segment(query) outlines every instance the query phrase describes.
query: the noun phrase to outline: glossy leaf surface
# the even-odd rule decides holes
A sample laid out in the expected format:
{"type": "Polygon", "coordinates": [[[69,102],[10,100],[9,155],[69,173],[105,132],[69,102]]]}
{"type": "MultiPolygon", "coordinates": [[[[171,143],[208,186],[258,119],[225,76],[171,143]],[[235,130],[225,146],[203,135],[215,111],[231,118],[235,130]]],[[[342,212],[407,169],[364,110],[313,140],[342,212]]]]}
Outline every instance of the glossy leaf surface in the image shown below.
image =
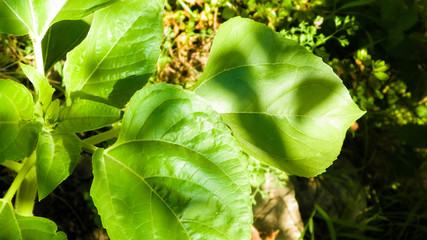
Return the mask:
{"type": "Polygon", "coordinates": [[[121,131],[117,143],[105,150],[100,149],[93,155],[94,181],[90,191],[110,238],[115,239],[249,239],[251,235],[250,226],[252,220],[251,203],[249,197],[250,190],[246,168],[246,159],[226,126],[221,120],[220,116],[196,95],[177,86],[158,84],[143,88],[133,96],[124,117],[121,131]]]}
{"type": "Polygon", "coordinates": [[[119,2],[96,12],[93,19],[90,31],[84,41],[67,55],[67,60],[64,70],[64,80],[69,97],[74,98],[78,97],[106,103],[121,108],[128,101],[135,91],[141,88],[155,70],[155,65],[160,52],[160,44],[162,32],[162,24],[163,0],[133,0],[119,2]]]}
{"type": "Polygon", "coordinates": [[[34,109],[32,96],[28,90],[22,85],[10,80],[0,79],[0,158],[0,162],[7,160],[21,160],[25,157],[30,155],[34,148],[38,134],[41,128],[41,124],[34,122],[28,122],[32,117],[34,109]]]}
{"type": "Polygon", "coordinates": [[[17,220],[16,220],[12,204],[2,199],[0,199],[0,220],[1,224],[0,231],[0,239],[22,239],[22,237],[17,220]]]}
{"type": "Polygon", "coordinates": [[[56,130],[51,133],[43,132],[40,135],[37,146],[37,158],[36,165],[39,201],[49,194],[64,180],[72,173],[80,157],[81,148],[80,139],[75,134],[63,132],[60,130],[56,130]]]}
{"type": "Polygon", "coordinates": [[[308,177],[315,176],[323,172],[336,158],[340,151],[348,127],[363,114],[352,100],[342,82],[322,60],[294,42],[281,36],[262,24],[246,19],[234,18],[221,26],[215,38],[207,65],[195,91],[212,105],[215,110],[220,113],[246,152],[258,159],[281,169],[291,174],[308,177]]]}
{"type": "Polygon", "coordinates": [[[118,109],[109,105],[89,100],[83,99],[76,99],[70,107],[67,107],[61,112],[59,120],[59,127],[71,132],[82,132],[97,129],[111,124],[120,119],[121,111],[118,109]]]}

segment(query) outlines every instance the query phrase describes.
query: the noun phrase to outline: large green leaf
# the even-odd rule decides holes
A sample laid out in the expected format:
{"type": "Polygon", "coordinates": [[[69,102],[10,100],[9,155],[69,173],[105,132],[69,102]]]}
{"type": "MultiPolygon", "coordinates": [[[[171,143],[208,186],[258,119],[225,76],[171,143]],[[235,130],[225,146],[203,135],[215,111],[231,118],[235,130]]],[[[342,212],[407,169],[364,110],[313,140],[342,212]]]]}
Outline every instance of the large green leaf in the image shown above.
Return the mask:
{"type": "Polygon", "coordinates": [[[342,82],[322,60],[294,42],[283,37],[262,24],[246,19],[234,18],[221,26],[215,38],[207,65],[195,91],[212,105],[215,110],[220,113],[246,152],[258,159],[293,174],[308,177],[320,174],[335,160],[340,151],[348,127],[363,114],[352,100],[342,82]]]}
{"type": "Polygon", "coordinates": [[[81,147],[80,139],[74,134],[65,132],[61,132],[61,130],[56,130],[51,133],[47,132],[42,132],[40,135],[37,146],[37,160],[36,165],[39,201],[49,194],[64,180],[72,173],[80,157],[81,147]]]}
{"type": "Polygon", "coordinates": [[[97,150],[93,157],[94,180],[91,189],[91,194],[109,235],[113,239],[239,239],[251,239],[250,225],[252,221],[251,204],[249,197],[250,191],[246,169],[246,159],[226,126],[218,114],[196,95],[177,86],[158,84],[145,87],[133,96],[123,119],[123,123],[117,143],[105,150],[101,149],[97,150]]]}
{"type": "Polygon", "coordinates": [[[116,3],[95,13],[90,30],[85,40],[68,54],[64,72],[64,82],[67,88],[68,97],[73,98],[79,97],[103,102],[118,107],[122,107],[136,91],[143,86],[154,71],[156,62],[159,56],[162,31],[162,22],[163,0],[130,0],[116,3]]]}
{"type": "Polygon", "coordinates": [[[121,111],[118,109],[109,105],[89,100],[83,99],[75,99],[70,107],[66,107],[61,113],[59,119],[59,127],[71,132],[81,132],[98,129],[105,126],[109,125],[120,119],[121,111]]]}
{"type": "Polygon", "coordinates": [[[20,160],[30,155],[34,148],[39,132],[41,128],[41,124],[36,122],[28,122],[33,116],[34,107],[32,97],[29,91],[22,85],[10,80],[0,79],[0,158],[0,162],[7,160],[20,160]]]}
{"type": "Polygon", "coordinates": [[[55,223],[50,220],[46,218],[31,216],[24,216],[16,215],[16,219],[17,219],[22,236],[22,240],[39,240],[43,239],[56,240],[66,240],[67,238],[64,232],[57,232],[57,227],[55,223]]]}
{"type": "Polygon", "coordinates": [[[42,48],[45,71],[46,73],[56,62],[65,57],[66,53],[73,49],[76,46],[85,38],[89,30],[90,26],[89,24],[82,20],[66,20],[55,23],[51,26],[45,35],[42,41],[42,48]]]}
{"type": "Polygon", "coordinates": [[[28,30],[27,28],[20,20],[10,8],[5,4],[4,0],[0,0],[0,33],[5,33],[12,34],[16,36],[18,36],[28,34],[28,30]]]}
{"type": "Polygon", "coordinates": [[[22,239],[22,237],[17,220],[14,213],[13,208],[10,202],[8,202],[2,199],[0,199],[0,220],[1,224],[0,231],[0,239],[22,239]]]}

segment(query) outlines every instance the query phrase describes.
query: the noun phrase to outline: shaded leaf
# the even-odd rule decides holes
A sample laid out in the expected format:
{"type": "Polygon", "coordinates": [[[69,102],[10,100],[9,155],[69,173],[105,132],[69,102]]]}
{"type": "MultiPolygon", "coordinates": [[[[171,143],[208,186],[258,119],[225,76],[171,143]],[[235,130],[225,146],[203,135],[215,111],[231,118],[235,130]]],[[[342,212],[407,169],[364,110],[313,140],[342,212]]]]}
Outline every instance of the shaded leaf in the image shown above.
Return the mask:
{"type": "Polygon", "coordinates": [[[83,99],[76,99],[70,107],[66,107],[60,114],[59,121],[59,127],[71,132],[81,132],[98,129],[105,126],[109,125],[120,119],[121,111],[114,107],[101,103],[89,100],[83,99]]]}
{"type": "Polygon", "coordinates": [[[67,61],[64,68],[64,83],[69,97],[74,98],[78,97],[106,103],[121,108],[128,101],[135,91],[141,88],[155,70],[155,65],[160,53],[160,44],[162,32],[162,14],[164,1],[158,0],[145,1],[139,0],[125,1],[116,3],[95,13],[89,33],[84,41],[67,55],[67,61]]]}
{"type": "Polygon", "coordinates": [[[252,218],[249,183],[246,168],[246,159],[226,126],[218,114],[196,95],[177,86],[159,84],[146,87],[136,93],[132,98],[125,114],[119,138],[116,144],[106,150],[100,149],[96,151],[93,157],[94,180],[91,189],[91,194],[110,237],[117,239],[249,239],[251,234],[250,225],[252,218]]]}
{"type": "Polygon", "coordinates": [[[335,11],[336,12],[338,12],[345,9],[354,7],[358,7],[370,4],[374,2],[374,0],[358,0],[354,1],[351,1],[344,4],[335,11]]]}
{"type": "Polygon", "coordinates": [[[292,174],[308,177],[315,176],[323,172],[336,158],[340,151],[346,131],[353,122],[364,114],[354,103],[342,82],[322,60],[294,42],[283,37],[262,24],[246,19],[234,18],[220,27],[213,44],[206,68],[199,81],[195,91],[212,105],[232,130],[238,141],[246,152],[258,159],[292,174]]]}
{"type": "Polygon", "coordinates": [[[49,124],[53,124],[56,123],[59,117],[60,107],[60,103],[59,99],[55,99],[49,106],[46,111],[45,116],[45,122],[49,124]]]}
{"type": "Polygon", "coordinates": [[[45,71],[46,72],[58,61],[64,58],[67,52],[71,50],[81,42],[86,36],[89,30],[90,26],[89,24],[81,20],[66,20],[58,22],[51,26],[44,37],[42,41],[42,48],[45,71]]]}
{"type": "Polygon", "coordinates": [[[38,141],[37,150],[37,158],[36,165],[39,201],[49,194],[64,180],[72,173],[80,157],[81,148],[80,139],[75,134],[59,131],[61,130],[56,130],[52,133],[44,132],[41,133],[38,141]]]}

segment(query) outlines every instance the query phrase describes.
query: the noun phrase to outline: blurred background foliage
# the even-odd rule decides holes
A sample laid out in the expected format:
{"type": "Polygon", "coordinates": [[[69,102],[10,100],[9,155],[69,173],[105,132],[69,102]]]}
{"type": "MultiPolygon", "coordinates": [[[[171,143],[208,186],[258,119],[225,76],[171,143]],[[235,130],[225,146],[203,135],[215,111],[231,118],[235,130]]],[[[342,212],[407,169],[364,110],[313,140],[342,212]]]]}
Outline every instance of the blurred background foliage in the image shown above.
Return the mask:
{"type": "MultiPolygon", "coordinates": [[[[427,1],[423,0],[204,0],[168,0],[165,7],[162,52],[155,74],[149,82],[166,82],[181,85],[190,90],[204,69],[214,35],[221,23],[235,16],[246,17],[265,24],[285,37],[295,41],[323,59],[344,82],[355,102],[368,113],[350,128],[340,157],[328,171],[316,178],[306,179],[291,176],[251,159],[253,195],[255,204],[258,195],[267,200],[270,194],[260,186],[271,180],[279,187],[293,184],[304,226],[301,239],[427,239],[427,1]]],[[[0,35],[0,78],[9,78],[26,83],[25,77],[19,67],[18,62],[32,63],[33,58],[30,38],[0,35]]],[[[58,63],[49,73],[48,78],[57,89],[61,90],[62,63],[58,63]]],[[[276,231],[259,229],[260,233],[264,232],[264,239],[280,239],[276,231]]],[[[90,202],[84,191],[79,193],[85,201],[90,202]]]]}

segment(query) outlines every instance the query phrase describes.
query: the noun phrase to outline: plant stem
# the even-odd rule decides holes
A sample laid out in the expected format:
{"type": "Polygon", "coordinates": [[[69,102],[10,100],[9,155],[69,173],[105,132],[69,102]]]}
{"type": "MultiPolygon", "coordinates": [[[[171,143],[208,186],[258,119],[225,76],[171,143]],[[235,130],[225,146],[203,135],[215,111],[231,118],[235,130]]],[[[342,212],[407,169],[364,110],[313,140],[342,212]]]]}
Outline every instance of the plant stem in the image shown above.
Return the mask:
{"type": "Polygon", "coordinates": [[[33,39],[34,54],[35,54],[36,67],[39,73],[40,73],[44,76],[45,75],[44,68],[43,58],[42,49],[42,39],[33,39]]]}
{"type": "Polygon", "coordinates": [[[5,162],[1,163],[0,164],[1,165],[10,169],[16,172],[17,174],[21,169],[23,164],[18,163],[18,162],[7,160],[5,162]]]}
{"type": "Polygon", "coordinates": [[[108,131],[92,136],[83,140],[82,141],[83,146],[84,144],[95,145],[103,142],[110,139],[117,137],[120,131],[120,128],[118,127],[114,128],[113,128],[108,131]]]}
{"type": "Polygon", "coordinates": [[[36,157],[35,150],[32,155],[24,161],[25,161],[21,169],[18,173],[4,197],[3,199],[9,202],[11,202],[12,199],[15,194],[21,185],[30,169],[32,168],[36,161],[36,157]]]}
{"type": "Polygon", "coordinates": [[[33,216],[33,210],[38,187],[36,171],[36,168],[33,164],[33,166],[28,173],[21,185],[17,193],[15,200],[15,208],[17,213],[23,216],[33,216]]]}
{"type": "Polygon", "coordinates": [[[94,153],[96,151],[97,147],[91,144],[86,143],[82,141],[82,146],[83,150],[89,153],[94,153]]]}

